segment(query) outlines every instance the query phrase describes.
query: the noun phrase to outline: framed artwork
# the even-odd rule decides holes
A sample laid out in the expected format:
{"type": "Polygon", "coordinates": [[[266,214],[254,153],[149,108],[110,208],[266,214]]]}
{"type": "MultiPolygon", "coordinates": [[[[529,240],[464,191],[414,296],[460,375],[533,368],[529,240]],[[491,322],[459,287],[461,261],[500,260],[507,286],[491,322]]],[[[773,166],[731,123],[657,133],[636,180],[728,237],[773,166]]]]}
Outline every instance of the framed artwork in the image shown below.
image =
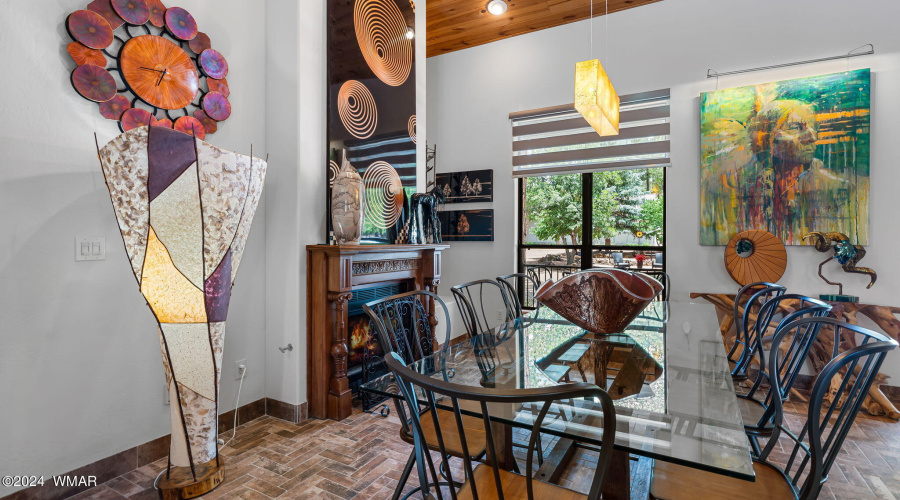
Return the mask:
{"type": "Polygon", "coordinates": [[[492,188],[493,170],[479,170],[477,171],[470,171],[436,174],[436,183],[442,190],[447,203],[482,202],[493,202],[493,192],[492,188]]]}
{"type": "Polygon", "coordinates": [[[846,233],[854,244],[868,244],[869,207],[870,90],[870,69],[852,71],[701,93],[700,104],[701,134],[701,245],[725,245],[737,233],[747,230],[766,230],[788,245],[808,245],[805,235],[815,231],[846,233]]]}
{"type": "Polygon", "coordinates": [[[444,242],[451,241],[494,241],[494,212],[491,208],[486,210],[475,210],[445,211],[439,212],[441,227],[442,238],[444,242]]]}
{"type": "MultiPolygon", "coordinates": [[[[342,162],[342,153],[346,151],[348,161],[361,175],[366,187],[366,203],[362,237],[362,243],[394,243],[406,199],[416,191],[416,83],[414,39],[415,15],[413,4],[407,0],[328,0],[328,65],[327,146],[329,190],[326,198],[330,215],[331,184],[342,162]]],[[[331,231],[330,216],[327,230],[331,231]]]]}

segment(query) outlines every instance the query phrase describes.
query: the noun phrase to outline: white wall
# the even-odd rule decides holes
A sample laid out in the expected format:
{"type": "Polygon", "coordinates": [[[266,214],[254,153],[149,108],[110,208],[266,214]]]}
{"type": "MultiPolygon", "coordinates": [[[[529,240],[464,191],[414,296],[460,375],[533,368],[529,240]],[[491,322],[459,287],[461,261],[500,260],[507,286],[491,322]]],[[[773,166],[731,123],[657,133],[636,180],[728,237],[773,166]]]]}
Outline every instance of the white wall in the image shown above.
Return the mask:
{"type": "MultiPolygon", "coordinates": [[[[708,68],[727,71],[842,54],[865,43],[874,43],[877,55],[850,59],[850,69],[870,67],[873,73],[871,127],[871,238],[864,264],[879,272],[879,280],[871,290],[866,290],[867,277],[843,273],[835,264],[828,273],[846,284],[846,293],[857,294],[867,303],[898,305],[900,272],[895,256],[900,243],[896,203],[900,176],[893,149],[900,129],[895,118],[900,108],[900,45],[895,21],[900,13],[900,4],[894,0],[866,0],[849,4],[835,0],[760,0],[751,4],[706,0],[670,0],[610,15],[608,57],[603,56],[604,20],[595,20],[595,57],[604,57],[603,64],[620,94],[670,87],[672,91],[672,162],[667,185],[667,262],[673,285],[673,300],[685,301],[691,291],[726,292],[737,289],[722,265],[723,247],[699,246],[699,94],[716,88],[716,81],[705,77],[708,68]]],[[[508,113],[573,102],[574,62],[589,59],[589,22],[582,21],[428,59],[429,143],[437,143],[439,172],[494,168],[494,203],[466,204],[464,208],[493,208],[495,212],[495,243],[453,243],[445,254],[443,288],[469,280],[514,272],[516,189],[511,177],[511,136],[508,113]]],[[[816,276],[817,264],[826,257],[810,247],[788,247],[789,268],[781,282],[796,292],[816,294],[835,291],[816,276]]],[[[844,60],[722,78],[717,84],[723,88],[843,71],[849,66],[844,60]]],[[[891,383],[900,385],[900,355],[894,354],[884,371],[896,377],[891,383]]]]}
{"type": "MultiPolygon", "coordinates": [[[[0,235],[0,408],[0,473],[60,474],[169,433],[169,409],[163,404],[165,384],[155,323],[131,273],[96,155],[93,134],[96,130],[101,146],[119,133],[115,122],[101,118],[96,105],[81,98],[70,85],[69,72],[75,67],[65,49],[70,40],[63,24],[68,13],[84,7],[86,1],[44,1],[17,0],[4,2],[0,19],[0,64],[5,70],[0,85],[0,235]],[[75,236],[106,236],[107,260],[95,262],[74,262],[75,236]]],[[[209,140],[217,146],[247,154],[252,142],[255,155],[264,155],[267,147],[264,90],[266,14],[255,3],[238,0],[179,0],[229,61],[232,115],[209,140]]],[[[233,409],[235,385],[232,368],[236,359],[246,359],[249,370],[241,398],[244,403],[264,397],[265,268],[266,210],[259,209],[233,291],[226,337],[220,412],[233,409]]],[[[272,162],[270,173],[286,167],[272,162]]],[[[0,487],[0,497],[12,491],[0,487]]]]}

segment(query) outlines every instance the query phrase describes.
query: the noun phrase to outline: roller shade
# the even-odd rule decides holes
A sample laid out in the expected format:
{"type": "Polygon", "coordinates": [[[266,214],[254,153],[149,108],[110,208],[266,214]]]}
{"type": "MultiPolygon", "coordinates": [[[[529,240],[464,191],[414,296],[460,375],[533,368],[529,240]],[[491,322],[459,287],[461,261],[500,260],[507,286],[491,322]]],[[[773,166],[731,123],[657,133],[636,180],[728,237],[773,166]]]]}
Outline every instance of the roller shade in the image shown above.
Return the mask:
{"type": "Polygon", "coordinates": [[[597,134],[571,104],[514,113],[509,114],[513,138],[513,177],[518,177],[637,168],[670,166],[670,126],[669,89],[620,96],[620,127],[618,135],[602,137],[597,134]]]}

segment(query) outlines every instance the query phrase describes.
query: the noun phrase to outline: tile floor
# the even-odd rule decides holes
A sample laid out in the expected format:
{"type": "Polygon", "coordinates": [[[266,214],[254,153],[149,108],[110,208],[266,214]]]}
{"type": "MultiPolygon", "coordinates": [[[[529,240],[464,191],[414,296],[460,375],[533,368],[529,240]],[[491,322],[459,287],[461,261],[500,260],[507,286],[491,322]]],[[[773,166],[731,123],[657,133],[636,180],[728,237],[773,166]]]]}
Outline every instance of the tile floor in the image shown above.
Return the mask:
{"type": "MultiPolygon", "coordinates": [[[[239,426],[235,440],[221,450],[228,466],[226,482],[203,498],[282,499],[389,499],[412,448],[398,438],[399,424],[394,416],[385,419],[356,410],[351,417],[341,422],[309,420],[297,425],[267,416],[239,426]]],[[[825,499],[900,499],[900,422],[861,414],[843,447],[820,498],[825,499]]],[[[163,459],[125,474],[71,498],[82,499],[156,499],[153,481],[167,462],[163,459]]],[[[590,479],[590,468],[597,460],[593,452],[578,450],[560,484],[584,492],[590,479]]],[[[803,410],[802,405],[789,403],[787,409],[791,417],[797,420],[803,410]]],[[[411,489],[417,482],[413,476],[406,490],[411,489]]],[[[232,435],[229,431],[223,437],[227,440],[232,435]]]]}

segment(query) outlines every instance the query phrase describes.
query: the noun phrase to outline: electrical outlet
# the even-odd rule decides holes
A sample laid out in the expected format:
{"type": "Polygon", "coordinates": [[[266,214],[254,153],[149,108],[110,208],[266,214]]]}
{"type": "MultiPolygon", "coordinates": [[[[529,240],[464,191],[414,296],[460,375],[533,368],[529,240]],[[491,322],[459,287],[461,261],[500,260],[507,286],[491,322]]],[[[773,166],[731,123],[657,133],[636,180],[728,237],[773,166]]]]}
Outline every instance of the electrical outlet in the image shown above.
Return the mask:
{"type": "Polygon", "coordinates": [[[246,359],[235,361],[234,368],[235,380],[241,380],[242,376],[246,377],[246,370],[247,372],[246,363],[246,359]],[[242,364],[244,367],[243,372],[241,368],[242,364]]]}
{"type": "Polygon", "coordinates": [[[496,317],[497,315],[497,320],[501,321],[506,320],[507,316],[507,312],[506,309],[498,309],[497,312],[496,317]]]}

